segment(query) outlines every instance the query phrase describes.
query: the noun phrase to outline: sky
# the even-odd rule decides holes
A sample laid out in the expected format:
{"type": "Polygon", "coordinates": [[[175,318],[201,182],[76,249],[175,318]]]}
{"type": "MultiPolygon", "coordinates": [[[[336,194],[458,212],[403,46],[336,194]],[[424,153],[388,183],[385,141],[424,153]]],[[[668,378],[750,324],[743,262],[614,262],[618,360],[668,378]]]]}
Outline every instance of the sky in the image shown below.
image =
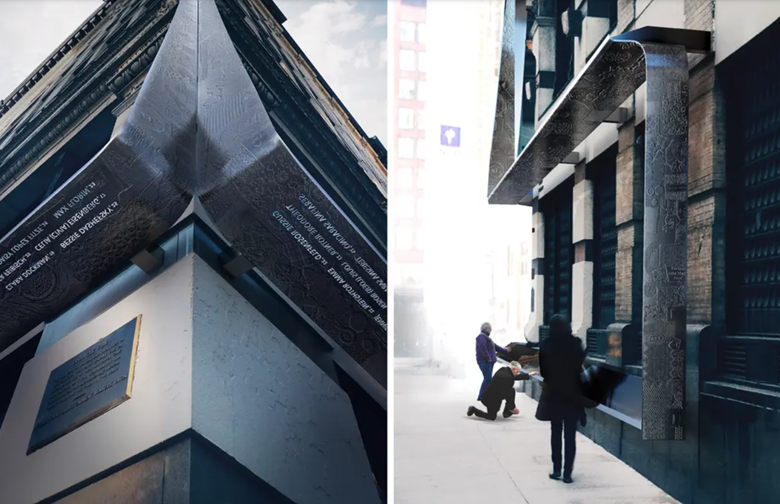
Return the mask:
{"type": "MultiPolygon", "coordinates": [[[[387,58],[386,35],[387,5],[386,0],[276,0],[288,20],[284,25],[314,65],[369,136],[378,136],[386,145],[387,131],[387,83],[386,64],[387,58]]],[[[0,0],[0,99],[4,99],[84,21],[102,4],[102,0],[0,0]]]]}

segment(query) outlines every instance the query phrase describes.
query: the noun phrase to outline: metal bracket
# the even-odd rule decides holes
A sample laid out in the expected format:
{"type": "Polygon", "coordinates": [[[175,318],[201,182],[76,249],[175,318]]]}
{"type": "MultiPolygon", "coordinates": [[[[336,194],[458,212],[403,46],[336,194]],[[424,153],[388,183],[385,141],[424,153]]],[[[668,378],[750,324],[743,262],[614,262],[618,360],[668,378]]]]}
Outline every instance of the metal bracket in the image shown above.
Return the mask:
{"type": "Polygon", "coordinates": [[[138,253],[131,260],[131,262],[147,274],[151,274],[158,270],[163,265],[165,256],[165,251],[158,246],[155,245],[138,253]]]}

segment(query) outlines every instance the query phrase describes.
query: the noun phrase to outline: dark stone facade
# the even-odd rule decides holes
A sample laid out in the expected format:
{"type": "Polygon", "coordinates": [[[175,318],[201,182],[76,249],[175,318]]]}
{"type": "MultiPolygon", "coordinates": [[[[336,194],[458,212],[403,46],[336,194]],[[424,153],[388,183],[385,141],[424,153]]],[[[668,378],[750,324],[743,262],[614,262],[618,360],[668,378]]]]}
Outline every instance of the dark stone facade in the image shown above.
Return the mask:
{"type": "MultiPolygon", "coordinates": [[[[684,504],[762,503],[780,501],[780,484],[774,476],[778,470],[780,363],[780,345],[778,335],[740,329],[738,315],[777,325],[773,290],[758,290],[771,276],[772,267],[753,271],[743,264],[742,252],[774,265],[772,241],[758,242],[749,234],[752,225],[768,233],[774,228],[766,209],[774,197],[774,145],[756,144],[757,153],[741,152],[741,138],[756,138],[756,131],[773,140],[777,132],[774,119],[748,134],[748,124],[738,122],[755,96],[767,97],[759,109],[771,112],[776,95],[755,84],[756,91],[748,92],[747,81],[769,83],[777,73],[777,63],[758,56],[780,39],[780,22],[775,23],[717,66],[714,54],[689,54],[688,139],[687,327],[685,372],[684,439],[675,441],[642,440],[642,431],[601,410],[588,410],[589,422],[581,431],[684,504]],[[761,184],[740,180],[748,169],[761,184]],[[751,187],[735,200],[736,184],[751,187]],[[743,292],[761,292],[761,296],[739,298],[743,292]],[[745,209],[762,208],[757,218],[745,209]],[[742,213],[755,220],[740,221],[742,213]]],[[[645,122],[632,118],[617,127],[616,221],[618,233],[615,281],[615,326],[623,328],[623,339],[644,337],[640,330],[632,336],[623,324],[640,324],[644,284],[642,278],[645,182],[645,122]]],[[[715,31],[715,0],[684,0],[684,28],[715,31]]],[[[617,0],[617,33],[635,29],[638,1],[617,0]]],[[[624,373],[642,376],[642,362],[623,366],[624,373]]],[[[526,394],[538,400],[539,383],[529,382],[525,385],[526,394]]],[[[556,57],[542,48],[534,48],[539,59],[556,57]]],[[[604,357],[591,355],[591,364],[608,365],[604,357]]],[[[592,346],[604,350],[607,346],[601,339],[592,346]]]]}

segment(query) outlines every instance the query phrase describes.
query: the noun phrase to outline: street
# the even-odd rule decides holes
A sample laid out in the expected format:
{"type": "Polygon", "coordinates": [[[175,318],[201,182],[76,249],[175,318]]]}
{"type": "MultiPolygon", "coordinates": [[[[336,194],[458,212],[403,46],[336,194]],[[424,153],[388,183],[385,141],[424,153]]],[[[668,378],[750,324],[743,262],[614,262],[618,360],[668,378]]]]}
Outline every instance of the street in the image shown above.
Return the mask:
{"type": "Polygon", "coordinates": [[[546,504],[680,504],[628,466],[578,432],[574,483],[569,485],[547,478],[551,468],[549,452],[549,424],[534,419],[536,402],[523,394],[517,393],[518,416],[492,422],[466,417],[468,405],[479,405],[475,398],[480,383],[434,375],[426,368],[395,367],[395,504],[469,504],[491,501],[513,503],[546,504]]]}

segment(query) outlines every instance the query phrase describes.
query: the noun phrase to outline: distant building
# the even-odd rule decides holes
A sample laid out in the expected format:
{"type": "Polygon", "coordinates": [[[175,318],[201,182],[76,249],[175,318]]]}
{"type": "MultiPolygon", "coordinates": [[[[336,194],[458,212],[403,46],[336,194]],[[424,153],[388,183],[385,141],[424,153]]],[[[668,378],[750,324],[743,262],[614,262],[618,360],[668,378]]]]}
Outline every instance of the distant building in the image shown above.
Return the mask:
{"type": "Polygon", "coordinates": [[[108,0],[7,98],[0,102],[0,468],[0,502],[10,504],[48,501],[135,502],[140,494],[157,501],[204,502],[377,503],[387,498],[387,153],[377,138],[367,136],[283,27],[285,17],[271,0],[108,0]]]}
{"type": "Polygon", "coordinates": [[[424,269],[426,230],[424,198],[426,190],[426,138],[425,105],[427,97],[426,0],[395,0],[390,3],[391,56],[392,74],[392,122],[390,137],[395,144],[390,161],[393,172],[393,191],[394,218],[391,224],[394,235],[394,256],[393,267],[395,328],[394,335],[395,355],[399,357],[428,357],[430,349],[426,314],[423,306],[425,278],[424,269]]]}
{"type": "MultiPolygon", "coordinates": [[[[638,392],[624,394],[618,389],[607,408],[594,411],[583,432],[683,503],[772,502],[780,500],[777,468],[780,374],[780,339],[778,181],[780,176],[777,109],[779,62],[770,48],[780,43],[780,3],[719,0],[580,0],[536,0],[529,3],[528,45],[534,53],[523,80],[524,112],[534,110],[535,137],[520,142],[525,148],[489,197],[491,203],[533,206],[533,249],[532,313],[525,332],[532,342],[546,337],[549,319],[557,312],[571,318],[573,329],[588,348],[588,362],[623,374],[625,382],[639,383],[638,392]]],[[[540,388],[533,386],[529,392],[536,397],[540,388]]]]}

